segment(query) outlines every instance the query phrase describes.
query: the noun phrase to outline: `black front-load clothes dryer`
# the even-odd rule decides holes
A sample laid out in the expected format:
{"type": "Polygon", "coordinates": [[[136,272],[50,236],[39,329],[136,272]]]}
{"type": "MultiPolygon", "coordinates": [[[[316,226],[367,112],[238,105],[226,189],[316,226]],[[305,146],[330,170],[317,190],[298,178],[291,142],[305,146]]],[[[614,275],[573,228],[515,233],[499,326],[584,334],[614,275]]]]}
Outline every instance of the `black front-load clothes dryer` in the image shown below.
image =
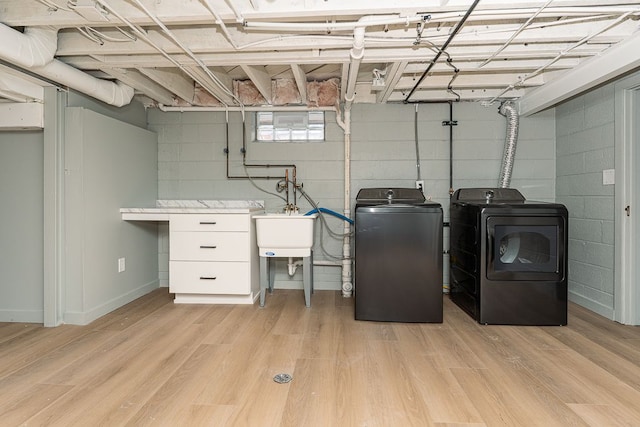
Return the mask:
{"type": "Polygon", "coordinates": [[[457,190],[452,197],[450,208],[450,299],[481,324],[538,325],[567,325],[567,273],[568,215],[566,207],[561,204],[526,200],[518,190],[509,188],[467,188],[457,190]]]}
{"type": "Polygon", "coordinates": [[[359,190],[355,212],[355,316],[356,320],[406,322],[439,323],[443,321],[442,265],[442,209],[439,203],[426,202],[420,190],[408,188],[371,188],[359,190]]]}

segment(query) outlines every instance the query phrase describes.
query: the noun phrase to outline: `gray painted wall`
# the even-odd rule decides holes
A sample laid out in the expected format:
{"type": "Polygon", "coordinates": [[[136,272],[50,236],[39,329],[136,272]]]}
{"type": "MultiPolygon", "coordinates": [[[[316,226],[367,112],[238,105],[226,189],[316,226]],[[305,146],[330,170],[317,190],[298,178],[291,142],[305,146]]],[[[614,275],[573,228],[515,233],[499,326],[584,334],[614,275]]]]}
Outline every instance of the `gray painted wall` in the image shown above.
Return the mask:
{"type": "Polygon", "coordinates": [[[65,209],[66,271],[64,295],[64,319],[66,323],[85,324],[158,287],[157,225],[153,223],[124,222],[118,209],[128,206],[153,206],[157,196],[157,138],[154,133],[82,108],[66,108],[65,161],[65,209]],[[126,261],[126,271],[118,273],[118,260],[123,256],[126,261]]]}
{"type": "Polygon", "coordinates": [[[43,139],[42,131],[28,132],[0,132],[0,210],[0,321],[30,322],[41,323],[43,319],[43,139]]]}
{"type": "MultiPolygon", "coordinates": [[[[275,196],[261,192],[246,180],[227,180],[225,170],[225,114],[212,112],[166,113],[153,109],[148,112],[148,128],[158,133],[158,196],[162,199],[265,199],[268,211],[277,211],[284,203],[275,196]]],[[[352,113],[352,203],[359,188],[379,186],[413,186],[416,179],[416,152],[414,140],[415,107],[411,105],[369,105],[355,104],[352,113]]],[[[343,131],[337,126],[334,112],[327,112],[326,143],[248,143],[247,162],[297,164],[298,181],[303,183],[305,191],[321,206],[340,212],[343,207],[343,131]]],[[[459,123],[453,129],[454,187],[497,185],[506,131],[506,119],[498,113],[498,106],[485,107],[477,103],[454,104],[454,119],[459,123]]],[[[555,200],[555,112],[551,110],[521,120],[518,146],[512,185],[520,189],[527,198],[548,201],[555,200]]],[[[449,120],[449,109],[447,104],[421,104],[418,109],[419,124],[418,128],[422,178],[425,182],[425,194],[443,205],[446,221],[448,217],[449,183],[449,128],[442,125],[442,121],[449,120]]],[[[245,173],[239,163],[242,143],[240,113],[230,113],[230,136],[231,174],[236,175],[245,173]]],[[[314,272],[316,289],[340,289],[340,269],[333,267],[315,267],[314,272]]],[[[161,284],[166,286],[168,279],[168,226],[160,225],[159,263],[161,284]]],[[[276,287],[301,287],[300,270],[291,280],[284,270],[285,260],[279,260],[276,287]]],[[[328,252],[334,255],[341,254],[341,242],[325,234],[322,240],[328,252]]],[[[275,181],[260,180],[256,183],[272,193],[275,189],[275,181]]],[[[329,225],[335,231],[341,232],[342,221],[329,217],[329,225]]],[[[303,212],[312,207],[304,200],[298,204],[303,212]]],[[[253,114],[247,113],[247,129],[251,130],[253,114]]],[[[328,259],[316,248],[316,259],[328,259]]],[[[445,249],[448,237],[445,232],[445,249]]]]}
{"type": "Polygon", "coordinates": [[[609,318],[613,317],[614,296],[614,185],[603,185],[602,171],[614,168],[615,119],[614,110],[614,84],[609,84],[558,106],[556,115],[557,125],[556,133],[557,145],[557,200],[567,206],[570,218],[569,237],[569,296],[571,300],[609,318]]]}
{"type": "Polygon", "coordinates": [[[88,96],[84,94],[69,90],[67,98],[67,107],[80,107],[88,109],[105,116],[142,128],[146,128],[146,110],[143,104],[135,100],[129,104],[122,107],[117,107],[109,105],[88,96]]]}

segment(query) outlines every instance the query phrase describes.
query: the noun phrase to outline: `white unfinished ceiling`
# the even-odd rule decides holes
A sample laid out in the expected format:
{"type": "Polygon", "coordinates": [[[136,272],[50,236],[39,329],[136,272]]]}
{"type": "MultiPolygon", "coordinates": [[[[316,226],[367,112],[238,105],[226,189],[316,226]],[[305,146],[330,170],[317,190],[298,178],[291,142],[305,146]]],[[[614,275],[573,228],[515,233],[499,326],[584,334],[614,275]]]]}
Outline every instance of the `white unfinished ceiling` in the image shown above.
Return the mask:
{"type": "Polygon", "coordinates": [[[134,95],[150,107],[222,107],[267,105],[330,106],[336,103],[391,103],[454,100],[494,103],[507,99],[518,99],[521,112],[533,113],[640,66],[640,1],[547,0],[543,1],[505,0],[384,0],[0,0],[0,104],[18,110],[43,101],[43,86],[69,87],[115,105],[126,105],[134,95]]]}

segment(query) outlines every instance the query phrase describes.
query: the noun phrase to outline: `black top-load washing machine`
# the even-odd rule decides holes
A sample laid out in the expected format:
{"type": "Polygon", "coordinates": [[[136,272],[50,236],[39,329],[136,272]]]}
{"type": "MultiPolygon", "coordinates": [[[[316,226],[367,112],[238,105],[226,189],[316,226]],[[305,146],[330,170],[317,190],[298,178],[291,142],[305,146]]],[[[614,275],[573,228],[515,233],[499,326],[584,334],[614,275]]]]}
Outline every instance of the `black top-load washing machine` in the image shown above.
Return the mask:
{"type": "Polygon", "coordinates": [[[356,198],[355,219],[355,316],[357,320],[438,323],[443,320],[442,265],[442,208],[440,204],[426,201],[421,191],[413,188],[365,188],[360,190],[356,198]]]}
{"type": "Polygon", "coordinates": [[[568,216],[566,208],[562,204],[527,201],[518,190],[509,188],[464,188],[456,191],[453,195],[450,206],[450,298],[480,323],[488,324],[537,325],[567,325],[567,268],[568,216]]]}

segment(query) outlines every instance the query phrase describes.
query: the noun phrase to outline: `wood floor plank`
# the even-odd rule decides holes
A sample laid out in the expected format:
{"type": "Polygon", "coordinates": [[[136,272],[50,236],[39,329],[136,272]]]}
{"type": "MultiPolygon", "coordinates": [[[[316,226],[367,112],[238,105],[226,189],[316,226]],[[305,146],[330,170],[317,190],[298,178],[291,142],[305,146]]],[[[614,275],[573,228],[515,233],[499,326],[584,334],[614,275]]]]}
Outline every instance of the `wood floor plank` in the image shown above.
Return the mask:
{"type": "MultiPolygon", "coordinates": [[[[544,331],[544,335],[559,343],[556,348],[575,351],[591,361],[597,366],[605,370],[623,382],[634,388],[636,390],[640,391],[640,373],[636,368],[638,365],[632,362],[607,348],[601,346],[593,342],[590,338],[580,334],[568,328],[549,328],[544,331]]],[[[521,334],[523,339],[529,341],[539,336],[539,334],[521,334]]],[[[547,347],[550,351],[555,348],[547,347]]]]}
{"type": "MultiPolygon", "coordinates": [[[[533,348],[523,351],[525,347],[516,333],[522,327],[504,326],[479,326],[475,331],[465,329],[458,332],[470,346],[476,350],[486,368],[477,371],[494,395],[499,397],[503,410],[517,420],[518,425],[558,426],[584,426],[584,424],[556,393],[539,380],[539,373],[529,368],[526,362],[547,356],[544,352],[533,348]]],[[[474,403],[478,396],[467,393],[470,400],[474,403]]],[[[537,328],[528,328],[530,334],[537,328]]],[[[482,419],[487,419],[484,413],[482,419]]]]}
{"type": "Polygon", "coordinates": [[[293,290],[278,290],[276,298],[285,298],[286,305],[273,328],[272,333],[284,335],[304,335],[310,315],[311,310],[305,306],[303,296],[301,291],[293,290]]]}
{"type": "Polygon", "coordinates": [[[181,425],[185,426],[196,427],[227,426],[234,426],[233,416],[237,409],[235,406],[227,405],[188,405],[180,410],[177,415],[175,420],[170,421],[174,424],[170,424],[168,420],[161,420],[155,425],[165,425],[168,427],[173,427],[181,425]]]}
{"type": "Polygon", "coordinates": [[[238,336],[242,335],[249,324],[253,316],[257,314],[254,306],[239,305],[228,310],[226,306],[222,307],[221,309],[216,306],[212,307],[206,319],[199,320],[204,325],[207,332],[201,341],[205,344],[232,344],[237,340],[238,336]]]}
{"type": "Polygon", "coordinates": [[[72,386],[60,385],[39,384],[33,387],[29,393],[21,393],[11,396],[11,401],[2,401],[2,408],[0,411],[0,423],[7,426],[20,425],[37,414],[44,408],[54,404],[68,392],[72,389],[72,386]]]}
{"type": "Polygon", "coordinates": [[[116,330],[123,330],[134,324],[141,319],[151,315],[162,307],[166,307],[167,304],[172,302],[172,296],[165,289],[157,289],[146,296],[146,298],[140,298],[114,311],[108,316],[104,316],[92,322],[91,327],[95,329],[116,330]]]}
{"type": "Polygon", "coordinates": [[[231,345],[219,345],[201,344],[176,371],[165,377],[165,381],[159,389],[148,399],[125,425],[134,427],[141,426],[153,426],[157,425],[176,426],[182,425],[182,410],[192,405],[199,394],[209,381],[216,381],[216,375],[231,349],[231,345]]]}
{"type": "Polygon", "coordinates": [[[637,425],[637,419],[629,418],[612,407],[608,405],[569,404],[573,411],[577,413],[590,427],[600,427],[604,426],[611,427],[628,427],[637,425]]]}
{"type": "Polygon", "coordinates": [[[393,341],[385,341],[371,340],[369,344],[369,351],[366,356],[365,362],[371,386],[367,392],[367,396],[371,401],[371,412],[375,412],[378,419],[383,425],[428,426],[433,425],[433,421],[429,413],[424,399],[428,396],[422,396],[413,382],[411,367],[406,364],[398,348],[393,341]]]}
{"type": "Polygon", "coordinates": [[[30,323],[14,323],[0,322],[0,348],[3,343],[21,335],[27,334],[36,329],[42,328],[39,324],[30,323]]]}
{"type": "Polygon", "coordinates": [[[415,324],[355,321],[353,300],[336,291],[315,291],[310,308],[306,308],[301,290],[277,290],[267,298],[267,305],[197,305],[174,304],[165,287],[87,325],[44,328],[40,325],[0,324],[0,425],[211,426],[409,426],[464,427],[501,426],[639,426],[640,418],[640,363],[638,356],[640,328],[625,327],[570,303],[569,324],[563,327],[529,327],[481,325],[445,298],[443,324],[415,324]],[[293,382],[279,385],[272,380],[276,373],[292,373],[293,382]]]}
{"type": "Polygon", "coordinates": [[[190,325],[178,331],[173,331],[155,339],[155,342],[147,341],[136,346],[117,349],[99,360],[103,368],[95,370],[96,374],[86,378],[60,400],[59,405],[65,411],[53,411],[48,408],[29,421],[37,425],[45,422],[50,424],[71,425],[79,424],[88,418],[94,425],[121,425],[138,410],[143,402],[150,398],[164,381],[153,375],[158,372],[172,372],[179,368],[193,351],[194,339],[201,334],[201,325],[190,325]],[[86,414],[86,408],[91,408],[90,412],[86,414]]]}
{"type": "MultiPolygon", "coordinates": [[[[88,334],[82,335],[77,341],[73,341],[62,347],[44,355],[21,369],[0,380],[0,390],[11,390],[0,401],[0,414],[2,414],[18,402],[28,399],[35,394],[42,383],[56,373],[69,366],[97,347],[101,341],[113,336],[113,332],[107,331],[92,331],[88,334]]],[[[57,390],[54,386],[46,390],[57,390]]],[[[70,390],[73,386],[68,386],[70,390]]]]}
{"type": "Polygon", "coordinates": [[[48,354],[64,346],[83,335],[90,333],[90,329],[69,325],[63,325],[56,328],[44,328],[30,329],[30,331],[3,342],[0,346],[0,360],[2,360],[0,367],[0,378],[11,374],[34,362],[43,355],[48,354]]]}
{"type": "Polygon", "coordinates": [[[280,424],[276,424],[284,427],[311,426],[325,426],[336,425],[337,420],[335,412],[337,405],[335,401],[336,396],[334,392],[337,387],[338,378],[336,377],[335,360],[319,359],[299,359],[296,364],[293,380],[291,384],[280,424]]]}

